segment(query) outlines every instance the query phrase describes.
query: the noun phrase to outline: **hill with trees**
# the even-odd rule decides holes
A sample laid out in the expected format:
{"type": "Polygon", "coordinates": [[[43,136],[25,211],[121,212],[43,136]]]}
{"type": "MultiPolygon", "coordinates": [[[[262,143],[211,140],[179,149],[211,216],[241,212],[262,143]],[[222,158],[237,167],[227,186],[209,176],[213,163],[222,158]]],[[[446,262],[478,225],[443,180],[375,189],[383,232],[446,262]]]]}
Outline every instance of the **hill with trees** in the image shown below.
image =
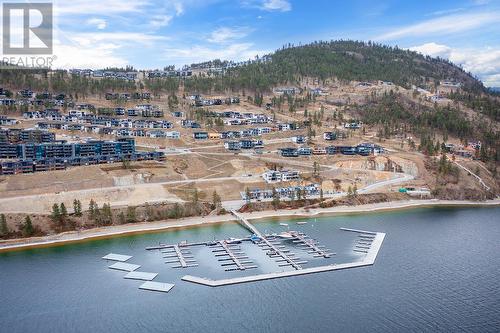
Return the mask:
{"type": "Polygon", "coordinates": [[[465,91],[473,93],[484,93],[488,91],[479,80],[447,60],[427,56],[411,51],[369,42],[347,41],[340,40],[327,42],[320,41],[302,46],[294,46],[290,45],[264,57],[262,61],[253,61],[240,66],[230,68],[222,75],[208,80],[199,80],[198,84],[192,84],[193,88],[203,91],[212,90],[237,90],[246,89],[256,91],[268,91],[275,85],[299,83],[304,76],[323,80],[335,78],[342,81],[373,81],[377,80],[388,81],[406,88],[413,86],[428,86],[442,80],[448,80],[460,82],[465,91]]]}
{"type": "Polygon", "coordinates": [[[142,82],[130,82],[112,79],[98,79],[72,76],[65,71],[3,69],[0,78],[0,85],[16,89],[30,88],[34,90],[45,90],[85,95],[108,90],[125,90],[146,88],[161,92],[172,93],[182,85],[188,93],[233,92],[246,91],[259,93],[270,91],[277,85],[298,84],[306,77],[321,80],[336,79],[342,81],[389,81],[408,89],[413,85],[423,87],[435,85],[442,80],[449,80],[461,83],[464,91],[475,94],[489,93],[482,83],[461,68],[446,60],[422,55],[412,51],[369,42],[340,40],[338,41],[320,41],[301,46],[289,45],[259,59],[234,66],[233,62],[214,60],[198,64],[192,64],[191,68],[224,67],[225,71],[219,75],[202,74],[187,78],[146,79],[142,82]]]}

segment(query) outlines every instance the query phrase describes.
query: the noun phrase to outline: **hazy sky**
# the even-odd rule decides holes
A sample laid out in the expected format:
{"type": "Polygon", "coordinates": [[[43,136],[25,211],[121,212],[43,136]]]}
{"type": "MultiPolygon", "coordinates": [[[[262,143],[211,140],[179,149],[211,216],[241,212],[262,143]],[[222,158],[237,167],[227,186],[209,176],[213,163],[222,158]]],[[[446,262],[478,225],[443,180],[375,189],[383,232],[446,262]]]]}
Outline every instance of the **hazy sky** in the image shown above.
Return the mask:
{"type": "Polygon", "coordinates": [[[55,66],[65,68],[96,68],[131,65],[143,69],[161,68],[168,64],[183,65],[217,58],[235,60],[246,60],[272,51],[288,43],[299,44],[316,40],[345,39],[372,40],[450,59],[482,79],[489,86],[500,86],[500,0],[435,0],[431,1],[361,0],[307,0],[106,0],[54,0],[56,32],[55,53],[58,58],[55,66]]]}

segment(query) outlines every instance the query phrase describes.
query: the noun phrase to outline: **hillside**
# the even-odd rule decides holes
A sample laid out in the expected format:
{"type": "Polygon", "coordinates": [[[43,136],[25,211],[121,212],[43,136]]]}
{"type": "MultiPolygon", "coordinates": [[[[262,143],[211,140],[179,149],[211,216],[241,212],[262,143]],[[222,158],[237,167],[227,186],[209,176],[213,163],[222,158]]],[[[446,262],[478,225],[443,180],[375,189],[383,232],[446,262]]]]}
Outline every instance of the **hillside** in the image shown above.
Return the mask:
{"type": "MultiPolygon", "coordinates": [[[[415,52],[369,42],[341,41],[317,42],[301,46],[288,46],[262,58],[239,66],[227,68],[224,74],[212,76],[201,74],[189,78],[147,79],[140,83],[109,79],[97,79],[71,76],[66,71],[50,72],[43,70],[2,70],[0,85],[14,89],[30,88],[34,90],[51,90],[58,93],[62,90],[69,94],[94,94],[101,93],[105,90],[129,90],[135,88],[145,88],[158,92],[162,91],[172,93],[178,90],[180,82],[186,92],[193,93],[203,93],[248,90],[254,92],[267,92],[277,85],[290,84],[299,84],[303,78],[308,77],[321,80],[334,79],[345,81],[373,81],[378,80],[389,81],[408,89],[413,85],[429,89],[436,86],[442,80],[460,82],[464,91],[475,94],[489,93],[481,82],[459,67],[446,60],[424,56],[415,52]]],[[[226,66],[230,63],[217,60],[201,64],[192,64],[191,69],[209,66],[226,66]]]]}
{"type": "Polygon", "coordinates": [[[462,83],[463,89],[470,92],[479,93],[486,91],[482,83],[459,67],[443,59],[427,57],[412,51],[377,44],[352,41],[333,41],[329,42],[317,42],[303,46],[283,48],[264,58],[269,61],[252,63],[248,65],[229,70],[226,76],[219,81],[228,88],[238,88],[266,90],[275,85],[294,82],[303,77],[311,77],[323,80],[334,78],[347,81],[369,81],[378,80],[389,81],[409,89],[413,85],[425,87],[431,85],[440,80],[450,80],[462,83]]]}

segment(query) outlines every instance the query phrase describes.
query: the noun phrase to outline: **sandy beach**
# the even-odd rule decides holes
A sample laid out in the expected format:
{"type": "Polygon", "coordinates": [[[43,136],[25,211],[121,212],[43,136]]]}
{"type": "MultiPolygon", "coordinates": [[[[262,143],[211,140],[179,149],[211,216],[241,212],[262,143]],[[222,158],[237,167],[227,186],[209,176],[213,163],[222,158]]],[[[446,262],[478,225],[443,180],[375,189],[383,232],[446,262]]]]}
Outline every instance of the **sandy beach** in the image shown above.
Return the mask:
{"type": "MultiPolygon", "coordinates": [[[[0,242],[0,252],[13,251],[41,247],[59,246],[66,244],[106,238],[125,236],[129,235],[165,231],[169,229],[195,227],[220,223],[235,223],[234,216],[228,214],[221,216],[214,216],[196,217],[172,220],[139,223],[98,228],[81,231],[74,231],[42,237],[7,240],[0,242]]],[[[276,211],[272,210],[241,214],[246,218],[253,221],[271,218],[296,218],[316,216],[332,216],[346,214],[362,214],[366,213],[426,207],[475,207],[495,206],[500,205],[500,199],[482,202],[460,201],[451,201],[432,199],[430,200],[415,200],[388,202],[354,206],[343,206],[305,210],[301,209],[276,211]]]]}

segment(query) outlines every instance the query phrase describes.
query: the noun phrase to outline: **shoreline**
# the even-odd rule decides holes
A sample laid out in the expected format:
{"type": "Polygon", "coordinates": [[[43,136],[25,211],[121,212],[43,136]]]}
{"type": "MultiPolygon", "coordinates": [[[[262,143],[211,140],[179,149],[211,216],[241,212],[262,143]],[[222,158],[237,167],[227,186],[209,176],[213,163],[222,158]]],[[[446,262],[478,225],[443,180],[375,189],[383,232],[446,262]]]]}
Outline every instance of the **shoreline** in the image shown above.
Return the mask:
{"type": "MultiPolygon", "coordinates": [[[[222,223],[236,223],[233,215],[227,214],[220,216],[193,217],[174,220],[136,223],[136,224],[112,226],[81,231],[72,231],[49,236],[24,239],[16,239],[3,241],[0,245],[0,253],[18,251],[36,248],[53,247],[76,243],[119,237],[162,232],[173,229],[197,227],[222,223]]],[[[268,219],[289,219],[371,213],[413,209],[431,207],[492,207],[500,205],[500,199],[481,202],[450,200],[428,199],[430,200],[410,200],[378,203],[354,206],[340,206],[328,208],[321,208],[306,210],[302,208],[294,210],[282,210],[278,211],[272,210],[241,214],[252,222],[268,219]]]]}

